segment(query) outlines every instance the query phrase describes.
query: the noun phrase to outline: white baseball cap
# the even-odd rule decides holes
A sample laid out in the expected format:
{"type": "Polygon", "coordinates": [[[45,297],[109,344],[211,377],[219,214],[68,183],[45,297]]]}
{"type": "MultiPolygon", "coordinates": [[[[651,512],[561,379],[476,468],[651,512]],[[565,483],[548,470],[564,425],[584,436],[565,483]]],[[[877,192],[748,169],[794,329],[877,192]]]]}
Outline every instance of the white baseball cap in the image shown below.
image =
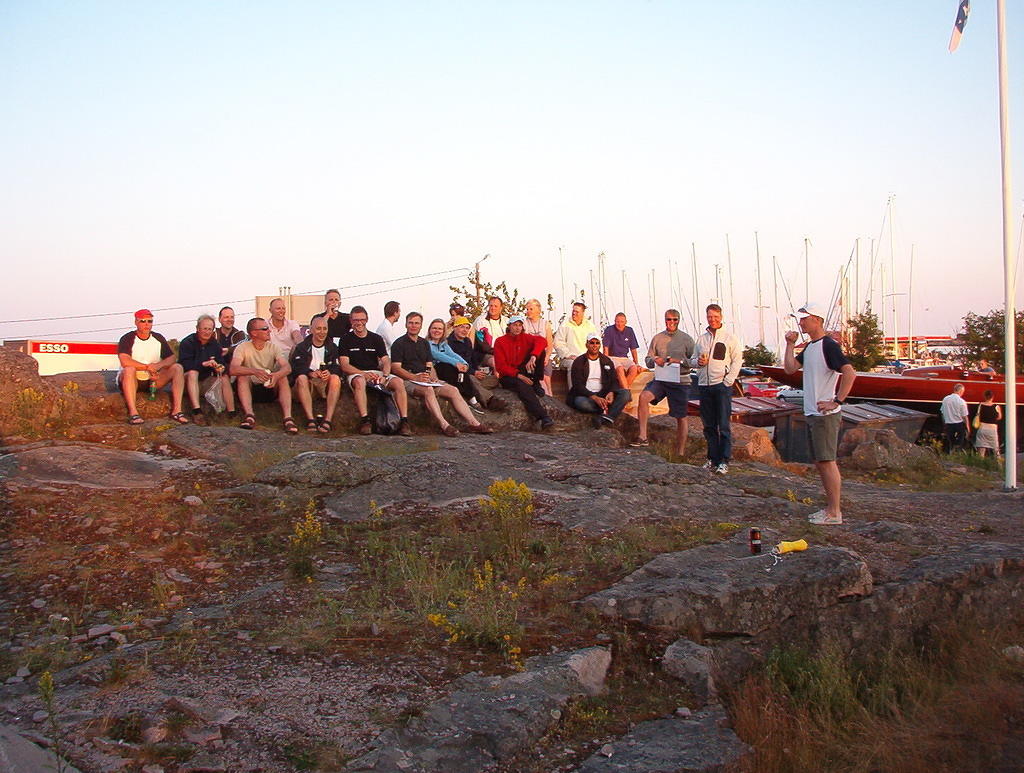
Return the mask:
{"type": "Polygon", "coordinates": [[[827,317],[828,313],[824,305],[816,302],[808,302],[799,308],[791,316],[799,320],[809,316],[815,316],[820,318],[824,321],[827,317]]]}

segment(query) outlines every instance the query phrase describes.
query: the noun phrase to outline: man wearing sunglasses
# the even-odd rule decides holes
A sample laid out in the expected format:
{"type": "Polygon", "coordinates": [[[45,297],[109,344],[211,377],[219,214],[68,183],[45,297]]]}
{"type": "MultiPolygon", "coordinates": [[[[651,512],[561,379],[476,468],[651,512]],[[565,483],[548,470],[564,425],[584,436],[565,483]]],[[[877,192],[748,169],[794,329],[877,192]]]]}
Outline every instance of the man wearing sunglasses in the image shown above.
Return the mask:
{"type": "Polygon", "coordinates": [[[691,382],[690,365],[696,344],[689,334],[679,329],[680,314],[678,310],[668,309],[664,317],[666,329],[655,335],[650,344],[646,359],[647,368],[656,369],[655,379],[648,383],[639,398],[638,411],[639,432],[637,440],[630,444],[634,447],[647,447],[649,443],[647,431],[651,404],[657,404],[667,396],[670,416],[677,420],[677,454],[682,458],[685,454],[688,428],[687,407],[691,382]]]}
{"type": "Polygon", "coordinates": [[[172,397],[171,419],[179,423],[189,423],[181,409],[185,382],[183,367],[176,362],[177,358],[162,334],[153,332],[153,313],[147,309],[139,309],[134,316],[136,330],[128,332],[119,339],[118,356],[121,368],[118,378],[128,413],[128,423],[133,426],[142,424],[144,420],[139,414],[136,401],[138,388],[159,390],[170,382],[172,397]]]}
{"type": "Polygon", "coordinates": [[[282,409],[284,430],[290,434],[297,434],[298,428],[292,416],[292,394],[288,378],[291,370],[287,357],[271,339],[271,329],[267,320],[258,317],[250,320],[247,325],[248,340],[238,345],[234,350],[229,371],[231,375],[237,377],[237,390],[244,417],[240,425],[242,429],[254,429],[256,422],[253,410],[253,402],[268,403],[277,401],[282,409]]]}

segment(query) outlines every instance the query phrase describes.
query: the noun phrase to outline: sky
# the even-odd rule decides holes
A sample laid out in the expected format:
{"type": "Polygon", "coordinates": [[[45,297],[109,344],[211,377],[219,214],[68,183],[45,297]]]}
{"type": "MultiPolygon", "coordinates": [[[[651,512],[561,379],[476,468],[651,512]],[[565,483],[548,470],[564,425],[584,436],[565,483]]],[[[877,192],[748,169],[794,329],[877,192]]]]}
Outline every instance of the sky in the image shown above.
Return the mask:
{"type": "MultiPolygon", "coordinates": [[[[840,269],[860,251],[859,305],[866,299],[873,239],[877,312],[881,264],[887,265],[887,331],[921,335],[950,335],[968,312],[985,313],[1004,304],[994,0],[975,0],[959,51],[946,50],[958,1],[764,2],[605,1],[505,2],[154,2],[6,0],[0,4],[0,235],[6,290],[0,337],[113,340],[132,326],[130,311],[144,306],[157,311],[155,329],[175,338],[192,330],[195,315],[233,301],[243,322],[255,296],[342,287],[343,304],[365,303],[374,324],[386,299],[444,317],[454,284],[480,259],[483,281],[506,281],[526,296],[555,296],[555,321],[581,290],[589,297],[601,252],[606,282],[598,313],[624,310],[647,339],[667,305],[701,308],[716,297],[749,344],[759,340],[755,233],[761,261],[763,305],[774,306],[773,258],[778,266],[780,309],[832,298],[840,269]],[[691,292],[695,254],[699,293],[691,292]]],[[[1024,210],[1024,3],[1008,2],[1014,232],[1019,241],[1024,210]]],[[[765,309],[766,343],[774,345],[776,309],[765,309]]]]}

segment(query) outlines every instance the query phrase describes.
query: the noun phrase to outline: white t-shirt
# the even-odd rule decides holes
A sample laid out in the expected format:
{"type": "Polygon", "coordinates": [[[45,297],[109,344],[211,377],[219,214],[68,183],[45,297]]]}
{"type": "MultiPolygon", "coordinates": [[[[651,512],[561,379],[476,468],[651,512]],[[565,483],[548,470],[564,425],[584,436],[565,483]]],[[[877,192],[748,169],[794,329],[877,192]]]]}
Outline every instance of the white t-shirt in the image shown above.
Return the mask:
{"type": "Polygon", "coordinates": [[[599,358],[593,360],[589,360],[589,364],[588,377],[586,383],[586,389],[593,393],[599,394],[602,386],[601,373],[601,362],[599,358]]]}
{"type": "Polygon", "coordinates": [[[817,408],[817,403],[823,401],[831,401],[835,399],[840,372],[845,365],[849,364],[836,341],[827,335],[815,341],[809,343],[797,357],[803,368],[804,413],[809,416],[816,415],[826,415],[839,412],[840,407],[824,413],[817,408]]]}
{"type": "Polygon", "coordinates": [[[476,319],[473,324],[473,330],[485,329],[489,332],[490,338],[490,344],[493,346],[497,339],[506,334],[506,330],[508,325],[508,318],[501,316],[497,319],[493,319],[489,318],[486,312],[476,319]]]}
{"type": "Polygon", "coordinates": [[[951,393],[941,400],[940,410],[945,424],[956,424],[963,423],[969,415],[968,405],[959,394],[951,393]]]}
{"type": "Polygon", "coordinates": [[[385,318],[378,326],[374,332],[381,336],[384,340],[388,351],[390,351],[391,347],[395,340],[405,334],[405,327],[400,327],[397,323],[393,324],[385,318]]]}
{"type": "Polygon", "coordinates": [[[311,346],[311,355],[310,370],[318,370],[324,361],[325,351],[325,347],[321,346],[322,347],[311,346]]]}

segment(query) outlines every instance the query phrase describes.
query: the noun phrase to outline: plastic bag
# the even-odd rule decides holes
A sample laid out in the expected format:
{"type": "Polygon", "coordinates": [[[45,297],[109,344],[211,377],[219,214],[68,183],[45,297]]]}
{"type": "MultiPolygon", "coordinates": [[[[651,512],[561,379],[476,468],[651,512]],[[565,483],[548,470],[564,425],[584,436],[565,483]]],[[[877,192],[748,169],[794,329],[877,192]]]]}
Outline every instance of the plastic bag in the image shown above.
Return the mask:
{"type": "Polygon", "coordinates": [[[219,414],[224,411],[226,407],[223,395],[221,382],[219,378],[213,380],[211,385],[206,391],[204,396],[206,400],[213,408],[215,412],[219,414]]]}
{"type": "Polygon", "coordinates": [[[377,434],[389,435],[397,433],[400,425],[401,416],[391,391],[378,385],[373,385],[369,388],[377,393],[376,406],[373,421],[373,429],[377,434]]]}

